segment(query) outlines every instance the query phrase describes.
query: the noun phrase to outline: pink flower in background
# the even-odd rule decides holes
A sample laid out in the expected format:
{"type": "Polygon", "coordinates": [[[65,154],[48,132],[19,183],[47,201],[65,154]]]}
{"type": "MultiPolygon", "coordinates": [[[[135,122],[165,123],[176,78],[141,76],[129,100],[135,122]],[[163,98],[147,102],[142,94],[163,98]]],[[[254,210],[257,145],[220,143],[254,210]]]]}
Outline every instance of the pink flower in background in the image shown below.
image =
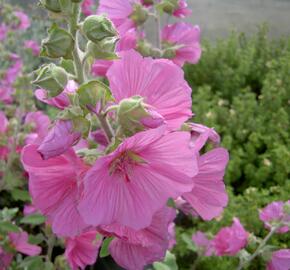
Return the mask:
{"type": "Polygon", "coordinates": [[[17,25],[15,25],[16,29],[21,30],[25,30],[29,28],[30,26],[30,20],[29,18],[24,12],[20,11],[15,11],[14,14],[18,19],[19,21],[17,25]]]}
{"type": "Polygon", "coordinates": [[[193,26],[188,23],[181,22],[165,26],[162,31],[162,41],[166,47],[176,47],[175,56],[171,59],[176,65],[183,66],[185,62],[196,64],[199,60],[201,56],[202,51],[200,43],[200,30],[199,26],[193,26]]]}
{"type": "Polygon", "coordinates": [[[23,213],[25,217],[26,216],[34,214],[38,212],[38,209],[32,204],[28,204],[24,205],[23,213]]]}
{"type": "Polygon", "coordinates": [[[32,53],[34,56],[38,56],[40,52],[40,47],[38,43],[36,41],[32,40],[26,40],[24,43],[24,47],[28,49],[31,49],[32,53]]]}
{"type": "Polygon", "coordinates": [[[196,233],[192,235],[192,240],[197,247],[201,252],[203,256],[210,256],[214,254],[214,249],[212,245],[212,241],[208,239],[206,235],[202,232],[201,231],[197,231],[196,233]]]}
{"type": "Polygon", "coordinates": [[[102,240],[97,240],[97,231],[87,231],[73,238],[67,238],[65,245],[66,249],[65,250],[65,256],[72,270],[85,269],[85,267],[89,265],[93,265],[96,261],[98,255],[99,249],[102,243],[102,240]]]}
{"type": "Polygon", "coordinates": [[[179,18],[183,18],[191,15],[192,13],[192,11],[188,8],[188,4],[187,4],[186,0],[179,0],[178,2],[178,6],[173,13],[174,16],[179,18]]]}
{"type": "Polygon", "coordinates": [[[57,235],[66,236],[74,236],[79,234],[86,226],[79,214],[77,207],[79,196],[82,190],[82,180],[87,168],[80,159],[76,155],[72,148],[62,155],[48,160],[43,160],[41,156],[37,151],[37,145],[28,145],[22,150],[21,159],[23,165],[29,176],[29,190],[33,200],[33,204],[47,217],[49,222],[52,223],[52,229],[57,235]]]}
{"type": "Polygon", "coordinates": [[[290,268],[290,249],[282,249],[272,253],[272,256],[270,262],[268,262],[267,266],[267,270],[289,270],[290,268]]]}
{"type": "Polygon", "coordinates": [[[9,266],[12,261],[13,257],[13,255],[7,252],[0,246],[0,268],[1,270],[5,270],[8,269],[9,266]]]}
{"type": "Polygon", "coordinates": [[[101,231],[109,236],[115,236],[115,239],[110,243],[109,248],[110,254],[119,265],[124,268],[130,270],[143,270],[145,266],[154,262],[157,261],[163,260],[167,249],[169,248],[171,237],[168,232],[169,227],[176,215],[174,210],[168,207],[164,207],[155,213],[151,223],[148,227],[138,231],[123,226],[117,225],[102,226],[101,231]]]}
{"type": "Polygon", "coordinates": [[[190,118],[192,114],[191,109],[191,90],[187,83],[184,79],[184,75],[182,70],[170,61],[164,59],[156,60],[149,58],[144,58],[138,53],[132,50],[124,52],[123,51],[121,60],[114,62],[107,74],[111,89],[116,102],[120,102],[123,99],[135,96],[140,96],[144,98],[144,102],[148,105],[164,118],[170,128],[175,129],[179,128],[184,122],[190,118]]]}
{"type": "Polygon", "coordinates": [[[138,230],[150,225],[152,217],[157,210],[164,206],[169,198],[175,198],[179,196],[183,193],[191,190],[193,185],[192,178],[197,172],[197,165],[195,159],[195,152],[189,148],[190,134],[185,132],[181,132],[165,133],[165,126],[161,128],[140,132],[131,137],[124,140],[114,152],[104,157],[100,157],[86,175],[84,181],[84,192],[79,205],[80,212],[87,223],[94,226],[116,223],[138,230]]]}
{"type": "MultiPolygon", "coordinates": [[[[118,42],[116,47],[116,51],[119,52],[126,51],[131,49],[135,49],[137,45],[137,34],[135,29],[130,29],[124,34],[123,35],[118,42]]],[[[96,60],[93,65],[92,68],[92,74],[96,76],[101,76],[105,77],[109,68],[111,67],[114,61],[112,60],[96,60]]]]}
{"type": "Polygon", "coordinates": [[[79,141],[81,137],[81,133],[73,130],[73,124],[71,120],[58,120],[53,127],[48,133],[39,146],[37,150],[45,160],[54,157],[58,156],[62,154],[79,141]]]}
{"type": "MultiPolygon", "coordinates": [[[[287,215],[283,210],[285,203],[281,201],[277,201],[269,204],[263,209],[260,212],[259,216],[260,220],[264,222],[266,228],[271,229],[272,227],[271,223],[275,223],[279,222],[286,221],[290,222],[290,215],[287,215]]],[[[277,233],[285,233],[289,231],[289,227],[285,225],[286,226],[281,226],[277,231],[277,233]]]]}
{"type": "Polygon", "coordinates": [[[226,227],[221,229],[214,238],[212,243],[217,255],[217,256],[221,256],[226,255],[233,256],[235,255],[242,249],[247,246],[247,241],[249,234],[244,228],[240,222],[238,218],[234,218],[233,223],[231,227],[226,227]]]}
{"type": "Polygon", "coordinates": [[[81,5],[81,7],[82,13],[86,16],[88,16],[93,14],[93,7],[95,3],[95,0],[84,0],[81,5]]]}
{"type": "Polygon", "coordinates": [[[17,233],[9,233],[9,238],[13,247],[17,250],[17,251],[29,256],[35,256],[40,254],[41,253],[41,249],[39,246],[30,244],[28,242],[28,234],[25,232],[21,232],[17,233]]]}
{"type": "Polygon", "coordinates": [[[69,106],[70,104],[69,94],[74,94],[78,88],[78,84],[74,81],[73,80],[69,80],[63,92],[58,95],[58,96],[51,98],[49,98],[46,90],[42,89],[37,89],[35,92],[35,97],[39,100],[47,104],[63,110],[65,108],[69,106]]]}
{"type": "Polygon", "coordinates": [[[19,75],[23,67],[23,62],[19,55],[13,54],[11,54],[10,57],[11,61],[15,62],[6,70],[4,77],[4,84],[8,86],[12,86],[12,85],[15,81],[19,75]]]}
{"type": "Polygon", "coordinates": [[[181,197],[178,197],[178,198],[174,200],[176,208],[181,211],[186,215],[190,215],[194,217],[198,217],[199,215],[197,213],[188,202],[181,197]]]}
{"type": "Polygon", "coordinates": [[[9,123],[7,118],[4,112],[2,111],[0,111],[0,133],[5,133],[7,131],[8,125],[9,123]]]}
{"type": "Polygon", "coordinates": [[[38,112],[30,112],[26,115],[25,120],[25,124],[31,124],[33,128],[31,133],[26,136],[25,140],[25,144],[28,144],[36,142],[40,143],[42,139],[47,135],[48,131],[48,129],[51,123],[49,117],[46,115],[41,111],[36,111],[38,112]]]}
{"type": "Polygon", "coordinates": [[[130,17],[132,14],[134,10],[133,11],[134,4],[141,4],[139,0],[113,0],[115,1],[100,0],[99,4],[98,13],[99,14],[104,14],[108,16],[112,21],[115,25],[118,30],[118,31],[121,36],[125,33],[130,29],[136,27],[135,23],[130,17]]]}
{"type": "Polygon", "coordinates": [[[206,153],[198,158],[198,165],[199,171],[197,175],[193,178],[194,186],[191,192],[183,194],[182,196],[196,211],[204,220],[209,220],[220,215],[224,208],[228,202],[228,198],[223,180],[224,175],[226,166],[229,160],[229,156],[227,150],[223,148],[216,148],[206,153]]]}
{"type": "Polygon", "coordinates": [[[0,23],[0,41],[1,41],[5,40],[8,32],[8,28],[6,24],[2,23],[1,25],[0,23]]]}
{"type": "Polygon", "coordinates": [[[11,103],[13,99],[12,100],[12,95],[14,91],[13,87],[12,87],[9,85],[7,85],[3,84],[3,81],[0,81],[0,101],[1,101],[5,104],[9,104],[11,103]]]}

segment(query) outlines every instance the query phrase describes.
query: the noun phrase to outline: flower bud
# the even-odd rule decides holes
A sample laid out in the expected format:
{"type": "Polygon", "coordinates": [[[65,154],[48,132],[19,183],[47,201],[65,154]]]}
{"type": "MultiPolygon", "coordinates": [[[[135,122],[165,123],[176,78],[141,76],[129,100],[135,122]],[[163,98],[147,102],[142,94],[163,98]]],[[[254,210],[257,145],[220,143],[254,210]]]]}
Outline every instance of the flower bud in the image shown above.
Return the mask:
{"type": "Polygon", "coordinates": [[[158,6],[158,8],[162,10],[162,11],[171,15],[172,15],[174,11],[178,8],[178,0],[163,0],[158,6]]]}
{"type": "Polygon", "coordinates": [[[68,77],[66,72],[63,68],[59,67],[54,64],[48,64],[50,65],[45,65],[41,67],[36,71],[37,77],[32,83],[48,91],[50,97],[54,97],[60,94],[68,83],[68,77]]]}
{"type": "Polygon", "coordinates": [[[117,112],[118,121],[125,135],[131,135],[137,132],[144,130],[148,128],[156,128],[165,123],[164,118],[150,107],[147,104],[143,103],[143,98],[139,96],[135,96],[130,98],[122,100],[119,105],[117,112]]]}
{"type": "Polygon", "coordinates": [[[114,37],[112,38],[108,38],[102,41],[97,43],[97,44],[90,41],[88,42],[87,47],[87,53],[91,56],[96,59],[109,60],[113,60],[118,59],[118,57],[115,52],[116,44],[118,40],[118,38],[114,37]]]}
{"type": "Polygon", "coordinates": [[[148,11],[143,5],[139,4],[135,4],[133,8],[133,12],[130,17],[137,25],[141,25],[145,23],[149,16],[148,11]]]}
{"type": "Polygon", "coordinates": [[[74,42],[73,38],[70,33],[63,29],[58,27],[55,23],[51,27],[48,32],[49,36],[45,39],[42,42],[42,50],[40,55],[45,57],[54,58],[58,58],[62,57],[66,59],[71,59],[72,57],[72,51],[74,48],[74,42]]]}
{"type": "Polygon", "coordinates": [[[107,38],[111,38],[119,36],[113,24],[109,19],[102,15],[90,15],[92,16],[87,17],[84,22],[82,28],[83,31],[87,38],[91,41],[95,43],[101,42],[102,41],[107,38]]]}
{"type": "Polygon", "coordinates": [[[60,13],[61,11],[61,7],[59,1],[60,0],[41,0],[40,3],[48,10],[55,13],[60,13]]]}
{"type": "Polygon", "coordinates": [[[70,0],[74,3],[80,3],[84,0],[70,0]]]}
{"type": "Polygon", "coordinates": [[[66,151],[72,146],[78,142],[81,137],[81,132],[73,130],[73,122],[70,120],[58,120],[53,128],[49,132],[40,145],[37,150],[45,160],[62,154],[66,151]]]}
{"type": "Polygon", "coordinates": [[[173,48],[168,48],[164,50],[162,56],[162,58],[171,59],[175,58],[176,56],[176,50],[173,48]]]}
{"type": "Polygon", "coordinates": [[[152,0],[143,0],[141,1],[143,5],[148,6],[155,4],[154,3],[154,1],[152,0]]]}

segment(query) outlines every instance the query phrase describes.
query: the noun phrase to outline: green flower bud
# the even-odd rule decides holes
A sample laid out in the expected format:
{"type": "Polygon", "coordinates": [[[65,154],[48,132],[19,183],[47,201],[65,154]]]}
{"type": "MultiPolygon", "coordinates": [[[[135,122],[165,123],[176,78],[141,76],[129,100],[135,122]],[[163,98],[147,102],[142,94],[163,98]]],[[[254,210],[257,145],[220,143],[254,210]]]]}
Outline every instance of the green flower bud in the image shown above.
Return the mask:
{"type": "Polygon", "coordinates": [[[118,38],[114,37],[112,38],[107,38],[104,40],[100,42],[96,43],[89,41],[87,45],[87,53],[91,56],[96,59],[111,60],[119,59],[115,52],[115,49],[118,38]]]}
{"type": "Polygon", "coordinates": [[[59,1],[60,0],[41,0],[40,3],[48,10],[52,12],[59,13],[61,12],[61,7],[59,1]]]}
{"type": "Polygon", "coordinates": [[[143,5],[139,4],[135,4],[133,8],[133,12],[130,17],[137,25],[141,25],[145,23],[149,16],[148,11],[143,5]]]}
{"type": "Polygon", "coordinates": [[[151,56],[152,46],[150,43],[144,40],[139,40],[137,46],[137,51],[144,56],[144,57],[151,56]]]}
{"type": "Polygon", "coordinates": [[[153,5],[154,3],[154,1],[152,0],[143,0],[143,4],[146,5],[153,5]]]}
{"type": "Polygon", "coordinates": [[[67,84],[68,80],[68,76],[66,72],[63,68],[59,67],[54,64],[48,64],[50,65],[45,65],[41,67],[36,71],[37,77],[32,83],[48,91],[50,97],[54,97],[60,94],[64,89],[67,84]]]}
{"type": "Polygon", "coordinates": [[[171,59],[173,59],[176,55],[176,49],[172,48],[168,48],[164,50],[162,56],[162,58],[171,59]]]}
{"type": "Polygon", "coordinates": [[[58,58],[62,57],[66,59],[71,59],[72,57],[72,51],[74,48],[74,40],[70,33],[63,29],[58,27],[56,24],[53,24],[49,30],[48,32],[49,36],[45,39],[42,42],[42,50],[40,55],[45,57],[54,58],[58,58]]]}
{"type": "Polygon", "coordinates": [[[91,15],[85,19],[82,29],[87,38],[91,41],[95,43],[102,41],[107,38],[113,38],[118,36],[118,34],[113,24],[109,19],[102,15],[91,15]]]}
{"type": "Polygon", "coordinates": [[[171,15],[172,15],[174,11],[178,8],[178,0],[164,0],[159,4],[158,4],[157,8],[162,11],[171,15]]]}
{"type": "Polygon", "coordinates": [[[80,3],[84,0],[70,0],[74,3],[80,3]]]}

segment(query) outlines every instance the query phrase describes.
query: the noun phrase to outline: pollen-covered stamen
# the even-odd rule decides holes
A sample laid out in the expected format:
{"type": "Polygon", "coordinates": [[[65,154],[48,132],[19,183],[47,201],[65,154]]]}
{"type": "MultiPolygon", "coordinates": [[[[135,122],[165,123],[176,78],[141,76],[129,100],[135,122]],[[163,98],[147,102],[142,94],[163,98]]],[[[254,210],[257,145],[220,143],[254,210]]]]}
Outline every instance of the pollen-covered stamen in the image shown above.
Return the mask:
{"type": "Polygon", "coordinates": [[[121,153],[118,157],[113,160],[110,165],[110,174],[117,174],[122,175],[126,183],[127,182],[131,182],[132,179],[130,178],[134,167],[138,166],[143,163],[147,163],[146,161],[137,154],[131,151],[128,151],[121,153]]]}

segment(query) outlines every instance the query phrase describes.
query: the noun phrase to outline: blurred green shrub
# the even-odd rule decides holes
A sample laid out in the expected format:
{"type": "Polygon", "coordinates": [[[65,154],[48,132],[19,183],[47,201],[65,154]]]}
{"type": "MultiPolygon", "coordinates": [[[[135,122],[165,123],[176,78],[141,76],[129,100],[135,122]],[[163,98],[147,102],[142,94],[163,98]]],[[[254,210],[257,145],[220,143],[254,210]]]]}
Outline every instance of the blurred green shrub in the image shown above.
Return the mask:
{"type": "Polygon", "coordinates": [[[225,179],[227,184],[231,184],[236,192],[241,192],[249,186],[260,187],[269,187],[275,185],[282,185],[289,180],[290,165],[290,109],[289,105],[290,89],[290,40],[282,39],[278,41],[271,41],[267,39],[267,31],[264,26],[254,37],[247,38],[242,34],[233,33],[227,40],[218,41],[215,46],[205,42],[203,57],[198,65],[188,65],[185,69],[186,77],[193,89],[193,110],[196,114],[195,122],[201,122],[213,127],[221,134],[224,146],[229,149],[231,156],[225,179]]]}

